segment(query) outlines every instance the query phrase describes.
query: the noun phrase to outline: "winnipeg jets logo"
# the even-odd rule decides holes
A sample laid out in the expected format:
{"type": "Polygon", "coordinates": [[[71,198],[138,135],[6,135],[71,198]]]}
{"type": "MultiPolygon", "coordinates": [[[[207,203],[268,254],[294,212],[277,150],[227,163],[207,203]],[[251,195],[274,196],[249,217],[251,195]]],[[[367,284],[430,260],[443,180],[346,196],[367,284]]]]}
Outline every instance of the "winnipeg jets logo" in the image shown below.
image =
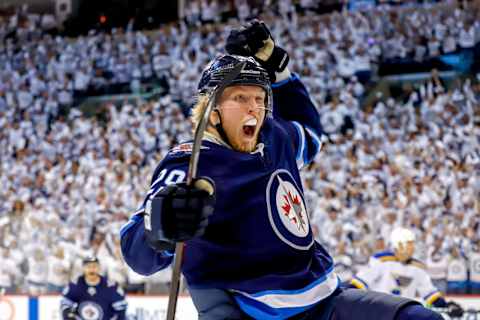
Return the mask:
{"type": "Polygon", "coordinates": [[[283,241],[294,248],[302,250],[308,250],[313,243],[313,238],[312,236],[305,204],[300,189],[291,174],[287,170],[282,169],[275,171],[271,176],[267,188],[267,203],[269,218],[272,228],[277,236],[283,241]]]}
{"type": "Polygon", "coordinates": [[[98,304],[91,301],[87,301],[80,304],[79,309],[79,313],[82,319],[89,320],[99,320],[103,318],[103,312],[102,308],[98,304]]]}
{"type": "Polygon", "coordinates": [[[277,178],[279,183],[279,187],[277,190],[277,208],[280,202],[281,211],[284,215],[287,220],[297,228],[297,232],[306,236],[307,227],[304,207],[302,207],[303,203],[299,194],[295,187],[290,183],[282,180],[278,174],[277,178]]]}

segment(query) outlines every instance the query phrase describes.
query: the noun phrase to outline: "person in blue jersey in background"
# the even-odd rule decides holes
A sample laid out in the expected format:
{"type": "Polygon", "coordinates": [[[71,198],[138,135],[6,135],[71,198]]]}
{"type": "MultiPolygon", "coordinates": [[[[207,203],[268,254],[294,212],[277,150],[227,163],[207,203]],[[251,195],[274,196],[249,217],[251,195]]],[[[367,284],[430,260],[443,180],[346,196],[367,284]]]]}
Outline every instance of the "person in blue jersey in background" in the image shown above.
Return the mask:
{"type": "Polygon", "coordinates": [[[63,291],[60,305],[62,320],[126,320],[126,315],[127,303],[122,288],[117,284],[100,275],[100,265],[96,257],[86,257],[83,262],[83,275],[71,282],[63,291]]]}
{"type": "Polygon", "coordinates": [[[347,319],[368,320],[443,319],[414,301],[389,295],[353,289],[342,289],[334,270],[332,258],[320,244],[314,241],[305,203],[299,170],[311,161],[321,149],[323,134],[318,113],[306,89],[296,74],[291,74],[287,67],[289,59],[287,52],[275,44],[265,24],[255,21],[242,28],[232,31],[227,40],[226,54],[217,56],[204,69],[198,87],[198,102],[193,108],[192,121],[196,125],[213,89],[239,61],[247,62],[244,69],[222,93],[210,117],[209,125],[202,144],[198,170],[200,178],[210,182],[213,192],[198,186],[188,187],[184,181],[192,148],[191,141],[172,148],[155,170],[144,202],[120,232],[122,252],[125,260],[135,271],[149,276],[172,263],[175,243],[186,242],[182,270],[188,284],[189,292],[202,320],[223,319],[347,319]]]}

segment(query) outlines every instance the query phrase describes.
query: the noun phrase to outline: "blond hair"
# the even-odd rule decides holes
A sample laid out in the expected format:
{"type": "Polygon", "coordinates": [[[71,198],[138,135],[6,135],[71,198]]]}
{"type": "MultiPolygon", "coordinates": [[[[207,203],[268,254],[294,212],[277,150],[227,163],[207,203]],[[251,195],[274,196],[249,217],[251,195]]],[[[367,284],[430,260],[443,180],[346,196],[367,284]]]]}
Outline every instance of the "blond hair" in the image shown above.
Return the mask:
{"type": "Polygon", "coordinates": [[[195,131],[207,106],[209,96],[205,94],[202,94],[198,96],[197,102],[193,107],[192,109],[190,118],[192,122],[192,128],[193,132],[195,131]]]}

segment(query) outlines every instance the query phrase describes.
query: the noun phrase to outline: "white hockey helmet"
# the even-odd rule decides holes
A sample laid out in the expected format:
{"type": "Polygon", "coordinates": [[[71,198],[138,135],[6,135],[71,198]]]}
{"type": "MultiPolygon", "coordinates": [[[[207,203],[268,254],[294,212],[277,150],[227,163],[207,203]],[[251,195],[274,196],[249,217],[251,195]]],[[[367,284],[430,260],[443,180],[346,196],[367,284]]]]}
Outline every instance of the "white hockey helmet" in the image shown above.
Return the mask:
{"type": "Polygon", "coordinates": [[[390,241],[391,245],[394,249],[398,249],[402,243],[404,246],[406,243],[411,241],[415,241],[415,235],[411,230],[404,228],[400,227],[402,228],[397,228],[393,230],[390,237],[390,241]]]}

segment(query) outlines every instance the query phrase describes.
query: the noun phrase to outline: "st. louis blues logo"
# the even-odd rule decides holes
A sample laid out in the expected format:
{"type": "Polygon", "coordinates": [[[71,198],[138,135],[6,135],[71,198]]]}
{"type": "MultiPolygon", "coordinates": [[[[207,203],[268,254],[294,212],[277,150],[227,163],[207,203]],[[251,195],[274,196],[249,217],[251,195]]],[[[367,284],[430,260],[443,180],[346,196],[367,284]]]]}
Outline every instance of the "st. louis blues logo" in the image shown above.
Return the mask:
{"type": "Polygon", "coordinates": [[[85,301],[87,302],[82,302],[79,307],[79,315],[80,315],[82,319],[89,320],[98,320],[103,319],[103,311],[101,307],[101,306],[94,302],[90,301],[85,301]]]}
{"type": "Polygon", "coordinates": [[[274,172],[271,176],[266,191],[269,219],[272,227],[277,236],[283,241],[294,248],[302,250],[308,250],[313,242],[304,200],[299,189],[290,173],[286,170],[281,169],[274,172]]]}
{"type": "Polygon", "coordinates": [[[397,274],[392,272],[391,275],[394,279],[398,287],[405,288],[407,287],[412,283],[413,279],[412,277],[405,276],[397,274]]]}

